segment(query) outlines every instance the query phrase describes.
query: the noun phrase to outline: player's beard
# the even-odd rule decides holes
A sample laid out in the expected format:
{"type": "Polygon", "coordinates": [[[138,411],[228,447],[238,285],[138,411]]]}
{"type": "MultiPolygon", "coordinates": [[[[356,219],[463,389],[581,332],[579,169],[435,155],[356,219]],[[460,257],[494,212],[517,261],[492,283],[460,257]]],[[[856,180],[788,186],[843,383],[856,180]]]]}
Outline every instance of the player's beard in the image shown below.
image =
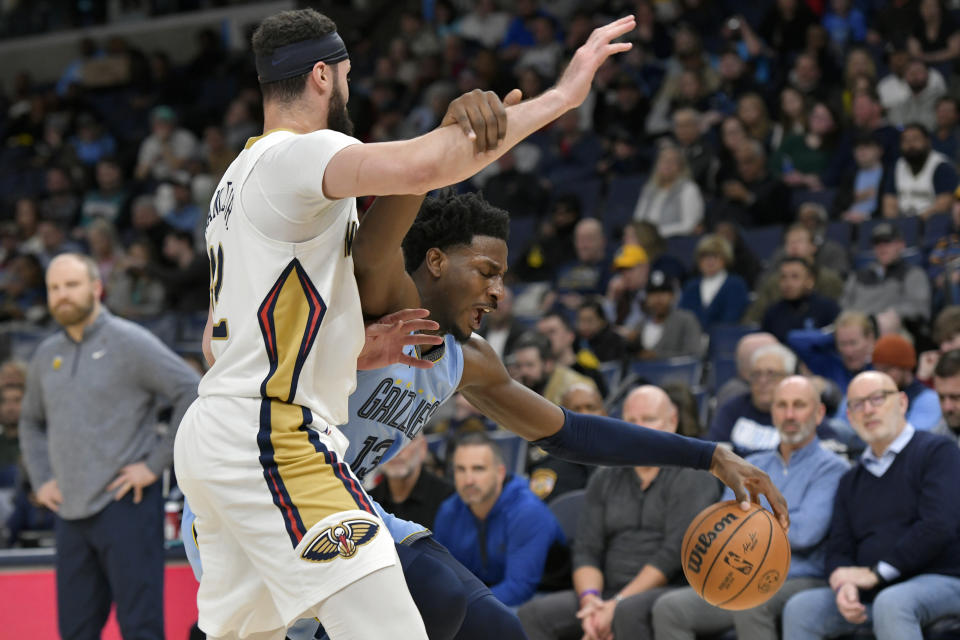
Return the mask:
{"type": "Polygon", "coordinates": [[[327,128],[352,137],[354,130],[354,126],[347,110],[346,102],[340,89],[339,84],[335,83],[330,98],[327,128]]]}
{"type": "Polygon", "coordinates": [[[66,307],[61,304],[54,308],[51,312],[57,323],[64,327],[74,326],[83,323],[90,315],[93,311],[95,300],[94,295],[92,292],[85,304],[78,305],[73,303],[66,307]]]}

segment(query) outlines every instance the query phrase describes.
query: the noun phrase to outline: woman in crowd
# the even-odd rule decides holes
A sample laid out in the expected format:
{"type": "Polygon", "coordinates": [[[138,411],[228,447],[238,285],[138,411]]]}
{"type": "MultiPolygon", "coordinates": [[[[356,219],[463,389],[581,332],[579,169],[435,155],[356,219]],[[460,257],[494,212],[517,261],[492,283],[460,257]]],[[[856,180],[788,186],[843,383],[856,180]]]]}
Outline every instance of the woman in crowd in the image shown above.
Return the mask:
{"type": "Polygon", "coordinates": [[[704,202],[699,187],[691,178],[684,156],[676,146],[668,144],[660,148],[651,178],[647,182],[642,191],[634,212],[634,221],[648,221],[655,225],[663,237],[695,233],[703,220],[704,202]]]}

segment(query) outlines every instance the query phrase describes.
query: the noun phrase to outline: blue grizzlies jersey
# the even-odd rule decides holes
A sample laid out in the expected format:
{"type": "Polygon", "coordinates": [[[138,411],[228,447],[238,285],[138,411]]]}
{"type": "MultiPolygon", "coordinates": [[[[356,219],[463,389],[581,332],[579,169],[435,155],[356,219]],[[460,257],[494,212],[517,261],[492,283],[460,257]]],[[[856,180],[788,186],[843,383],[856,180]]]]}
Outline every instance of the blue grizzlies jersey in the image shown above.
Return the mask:
{"type": "MultiPolygon", "coordinates": [[[[463,354],[461,346],[451,335],[445,335],[443,346],[422,357],[436,357],[434,368],[424,370],[398,364],[381,369],[357,372],[357,387],[349,399],[349,422],[339,428],[350,442],[344,458],[360,481],[380,464],[388,460],[410,442],[422,429],[436,411],[456,390],[460,383],[463,370],[463,354]]],[[[408,347],[409,354],[415,347],[408,347]]]]}

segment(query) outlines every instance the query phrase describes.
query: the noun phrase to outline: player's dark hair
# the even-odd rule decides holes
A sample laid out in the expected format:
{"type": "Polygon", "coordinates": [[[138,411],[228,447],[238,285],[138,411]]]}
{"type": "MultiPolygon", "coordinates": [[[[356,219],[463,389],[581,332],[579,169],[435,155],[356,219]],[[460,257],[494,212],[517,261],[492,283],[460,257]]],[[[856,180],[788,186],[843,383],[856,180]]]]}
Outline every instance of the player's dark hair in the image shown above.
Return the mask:
{"type": "Polygon", "coordinates": [[[939,358],[934,371],[934,376],[941,378],[950,378],[960,374],[960,349],[955,349],[942,354],[939,358]]]}
{"type": "Polygon", "coordinates": [[[444,251],[453,246],[471,244],[475,236],[488,236],[507,241],[509,233],[509,213],[486,202],[479,194],[468,193],[457,195],[443,195],[425,200],[414,223],[402,243],[406,270],[412,273],[422,264],[429,248],[437,248],[444,251]]]}
{"type": "MultiPolygon", "coordinates": [[[[254,32],[251,40],[254,54],[258,57],[268,57],[278,48],[294,43],[317,38],[336,31],[336,24],[328,17],[311,8],[297,10],[283,11],[264,19],[254,32]]],[[[273,101],[288,103],[300,97],[304,90],[309,72],[301,75],[260,85],[264,101],[273,101]]],[[[329,64],[332,69],[336,70],[336,64],[329,64]]]]}
{"type": "Polygon", "coordinates": [[[497,442],[485,432],[481,431],[468,432],[457,438],[451,453],[450,459],[451,461],[457,449],[463,446],[486,446],[490,448],[493,454],[494,460],[499,464],[504,465],[505,461],[501,450],[497,442]]]}

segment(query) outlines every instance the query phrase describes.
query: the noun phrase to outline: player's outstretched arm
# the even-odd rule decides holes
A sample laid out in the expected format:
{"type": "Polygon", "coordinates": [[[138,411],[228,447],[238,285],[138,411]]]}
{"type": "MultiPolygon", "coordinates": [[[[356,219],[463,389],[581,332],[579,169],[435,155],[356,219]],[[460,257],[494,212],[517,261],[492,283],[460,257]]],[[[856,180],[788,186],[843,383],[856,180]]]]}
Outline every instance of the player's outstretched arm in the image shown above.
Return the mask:
{"type": "Polygon", "coordinates": [[[508,127],[502,143],[494,150],[476,154],[474,143],[456,127],[441,127],[422,136],[405,141],[348,146],[337,153],[328,164],[323,175],[323,192],[330,199],[367,195],[412,194],[423,193],[464,180],[492,162],[523,139],[569,110],[580,105],[586,97],[597,69],[610,56],[630,49],[630,43],[613,43],[615,39],[635,28],[635,17],[629,16],[594,30],[586,43],[577,50],[557,84],[539,97],[507,108],[508,127]]]}
{"type": "Polygon", "coordinates": [[[680,466],[708,470],[731,488],[739,501],[756,500],[759,495],[765,495],[785,529],[790,525],[786,501],[765,473],[732,452],[714,443],[644,428],[620,420],[570,412],[555,405],[511,378],[493,349],[480,336],[473,336],[464,347],[464,372],[459,389],[471,403],[487,416],[505,428],[536,444],[555,457],[586,464],[630,466],[680,466]]]}
{"type": "MultiPolygon", "coordinates": [[[[376,317],[402,309],[419,307],[420,303],[419,294],[404,265],[401,243],[416,217],[423,200],[423,195],[379,196],[362,217],[353,245],[354,268],[364,314],[369,317],[376,317]]],[[[455,99],[450,104],[440,126],[453,126],[460,129],[465,137],[473,141],[476,153],[483,153],[497,147],[505,137],[507,125],[506,106],[519,103],[521,93],[515,89],[501,102],[494,92],[474,90],[455,99]]]]}

